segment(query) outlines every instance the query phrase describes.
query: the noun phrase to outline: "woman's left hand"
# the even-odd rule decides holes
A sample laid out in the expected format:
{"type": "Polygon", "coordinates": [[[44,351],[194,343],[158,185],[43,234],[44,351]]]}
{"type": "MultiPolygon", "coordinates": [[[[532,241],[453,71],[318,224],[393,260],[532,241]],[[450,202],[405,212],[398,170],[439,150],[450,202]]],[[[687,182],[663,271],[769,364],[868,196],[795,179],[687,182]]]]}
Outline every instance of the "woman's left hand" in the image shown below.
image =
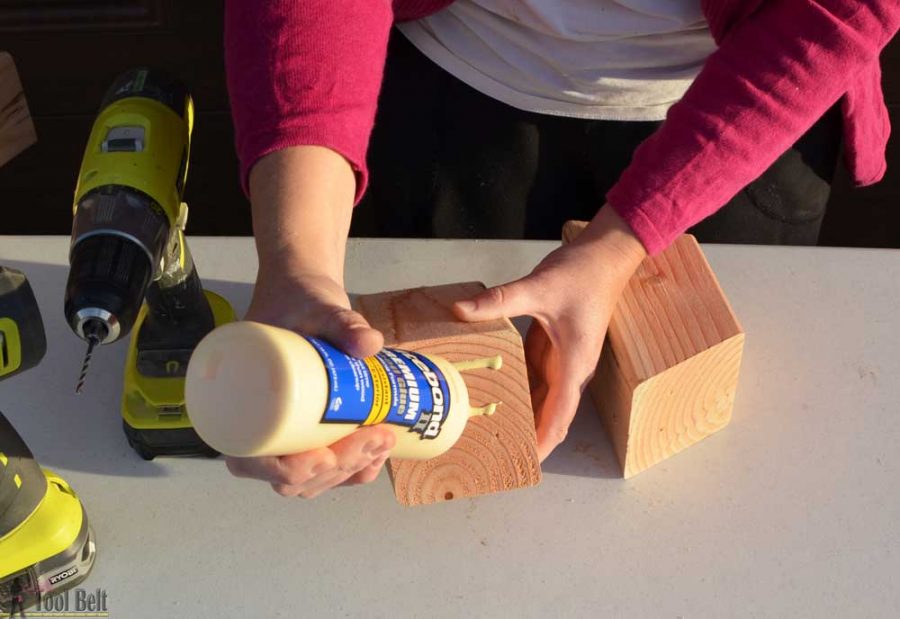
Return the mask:
{"type": "Polygon", "coordinates": [[[528,275],[516,281],[489,289],[471,299],[456,304],[455,312],[462,320],[473,321],[529,315],[535,319],[525,339],[525,351],[536,423],[539,459],[543,461],[565,438],[576,411],[583,390],[596,369],[610,317],[624,286],[646,254],[644,248],[628,226],[610,207],[605,206],[575,241],[552,252],[528,275]]]}

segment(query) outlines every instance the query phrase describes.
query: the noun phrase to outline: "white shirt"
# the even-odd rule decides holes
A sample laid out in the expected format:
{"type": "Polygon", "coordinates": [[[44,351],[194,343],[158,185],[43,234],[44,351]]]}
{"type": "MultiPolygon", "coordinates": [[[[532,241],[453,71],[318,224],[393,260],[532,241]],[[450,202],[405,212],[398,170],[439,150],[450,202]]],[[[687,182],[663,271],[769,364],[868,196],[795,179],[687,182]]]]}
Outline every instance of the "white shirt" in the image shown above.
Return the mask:
{"type": "Polygon", "coordinates": [[[458,0],[435,15],[398,26],[404,35],[423,53],[454,76],[483,93],[519,109],[553,115],[613,120],[660,120],[683,95],[715,47],[698,0],[458,0]]]}

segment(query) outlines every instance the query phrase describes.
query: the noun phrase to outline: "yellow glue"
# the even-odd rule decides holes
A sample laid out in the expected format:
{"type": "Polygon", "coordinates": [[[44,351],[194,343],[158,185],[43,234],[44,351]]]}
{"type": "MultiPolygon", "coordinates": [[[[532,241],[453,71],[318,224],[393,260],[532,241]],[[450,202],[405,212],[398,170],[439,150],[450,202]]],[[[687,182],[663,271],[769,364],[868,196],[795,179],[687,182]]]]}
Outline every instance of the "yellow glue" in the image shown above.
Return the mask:
{"type": "Polygon", "coordinates": [[[392,429],[398,438],[391,455],[398,458],[429,459],[444,453],[458,441],[470,416],[494,414],[499,403],[492,403],[480,408],[470,408],[468,390],[460,372],[475,369],[500,369],[501,356],[452,363],[439,356],[387,348],[373,357],[359,359],[348,356],[322,340],[300,336],[297,332],[248,321],[225,324],[211,332],[195,349],[187,370],[185,390],[186,408],[194,428],[205,442],[223,454],[240,457],[286,455],[327,446],[366,425],[383,424],[392,429]]]}

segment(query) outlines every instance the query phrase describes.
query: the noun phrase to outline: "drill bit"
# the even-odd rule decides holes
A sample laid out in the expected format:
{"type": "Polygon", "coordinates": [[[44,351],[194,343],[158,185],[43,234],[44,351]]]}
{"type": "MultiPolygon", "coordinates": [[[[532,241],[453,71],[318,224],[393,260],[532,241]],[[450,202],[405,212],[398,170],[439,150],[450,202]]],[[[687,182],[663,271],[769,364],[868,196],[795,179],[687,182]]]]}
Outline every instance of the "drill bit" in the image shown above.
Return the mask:
{"type": "Polygon", "coordinates": [[[82,364],[81,371],[75,389],[75,393],[79,395],[83,391],[89,367],[91,362],[94,349],[104,338],[107,331],[106,326],[101,322],[97,320],[88,320],[84,326],[83,331],[84,337],[87,342],[87,350],[82,364]]]}
{"type": "Polygon", "coordinates": [[[75,393],[78,394],[82,393],[91,361],[94,348],[99,342],[99,337],[92,335],[87,338],[88,346],[83,362],[78,380],[75,389],[75,393]]]}

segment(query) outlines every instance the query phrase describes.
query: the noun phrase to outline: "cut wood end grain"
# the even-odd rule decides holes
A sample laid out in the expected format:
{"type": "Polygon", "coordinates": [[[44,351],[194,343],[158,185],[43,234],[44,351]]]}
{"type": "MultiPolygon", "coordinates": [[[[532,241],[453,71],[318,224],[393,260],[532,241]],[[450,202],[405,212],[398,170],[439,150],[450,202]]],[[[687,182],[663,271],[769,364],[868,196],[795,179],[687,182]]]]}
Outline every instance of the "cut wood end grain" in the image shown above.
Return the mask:
{"type": "MultiPolygon", "coordinates": [[[[661,254],[644,260],[626,286],[611,319],[598,370],[590,385],[590,391],[621,463],[625,477],[630,477],[724,427],[730,421],[744,341],[744,333],[695,238],[684,234],[661,254]]],[[[563,242],[572,242],[586,226],[587,222],[567,222],[563,229],[563,242]]]]}
{"type": "Polygon", "coordinates": [[[27,148],[36,142],[37,138],[33,122],[25,98],[21,82],[11,55],[5,52],[0,52],[0,166],[5,164],[27,148]]]}
{"type": "Polygon", "coordinates": [[[531,403],[521,337],[513,325],[506,319],[466,324],[456,319],[451,308],[455,301],[470,297],[485,289],[479,282],[465,283],[360,296],[354,304],[372,325],[385,334],[385,345],[438,355],[452,361],[458,361],[501,354],[504,366],[498,370],[483,369],[464,372],[472,407],[499,401],[503,403],[492,416],[471,418],[462,436],[455,446],[440,457],[425,461],[390,459],[387,465],[397,500],[407,506],[433,503],[535,485],[541,480],[531,403]]]}
{"type": "Polygon", "coordinates": [[[643,382],[633,391],[626,457],[622,463],[624,477],[629,478],[724,428],[731,420],[744,342],[744,334],[737,334],[643,382]]]}

